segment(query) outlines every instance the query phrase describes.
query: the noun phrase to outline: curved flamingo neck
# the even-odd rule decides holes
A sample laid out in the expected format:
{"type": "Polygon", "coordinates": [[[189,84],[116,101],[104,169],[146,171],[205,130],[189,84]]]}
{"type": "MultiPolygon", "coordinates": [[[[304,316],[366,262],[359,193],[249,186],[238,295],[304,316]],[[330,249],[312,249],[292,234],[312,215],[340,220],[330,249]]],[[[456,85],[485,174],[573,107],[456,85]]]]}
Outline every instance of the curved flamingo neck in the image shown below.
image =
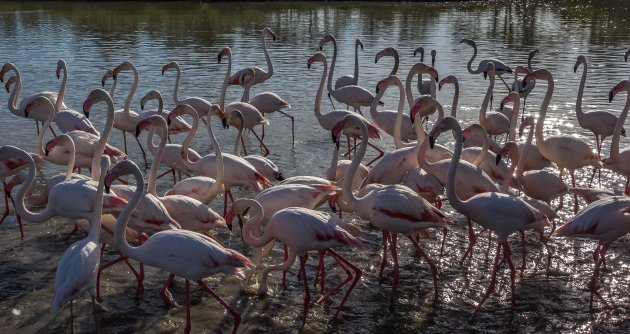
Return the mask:
{"type": "Polygon", "coordinates": [[[25,195],[28,190],[32,189],[35,179],[36,169],[36,164],[30,155],[21,149],[16,148],[16,153],[15,155],[20,157],[26,161],[28,165],[28,172],[24,183],[21,185],[16,194],[17,198],[17,205],[15,208],[17,213],[23,219],[30,222],[43,222],[55,216],[54,209],[50,201],[47,204],[44,210],[38,213],[35,213],[28,210],[25,205],[25,195]]]}
{"type": "Polygon", "coordinates": [[[527,156],[529,148],[531,145],[533,137],[534,131],[534,125],[532,124],[530,125],[529,126],[529,131],[528,136],[522,150],[519,155],[518,164],[516,168],[516,176],[517,180],[519,180],[523,177],[525,166],[527,156]]]}
{"type": "Polygon", "coordinates": [[[576,107],[575,107],[577,119],[582,127],[581,120],[585,115],[585,114],[582,109],[582,103],[585,84],[585,83],[587,76],[587,65],[586,61],[584,61],[583,66],[583,72],[582,74],[576,101],[576,107]]]}
{"type": "Polygon", "coordinates": [[[130,110],[131,105],[133,97],[138,86],[139,79],[139,75],[138,71],[135,67],[131,67],[134,77],[132,88],[130,90],[126,99],[123,111],[125,116],[126,117],[131,120],[133,120],[136,118],[131,115],[130,110]]]}
{"type": "Polygon", "coordinates": [[[446,194],[450,204],[456,210],[465,215],[467,211],[466,203],[459,198],[456,192],[455,185],[455,180],[456,174],[460,161],[463,143],[462,129],[458,122],[453,117],[449,123],[451,126],[455,140],[455,146],[447,174],[446,185],[446,194]]]}
{"type": "Polygon", "coordinates": [[[95,181],[99,180],[99,164],[100,158],[104,153],[105,148],[109,137],[113,128],[114,120],[114,110],[113,99],[104,97],[106,98],[103,99],[107,105],[107,116],[103,131],[100,136],[92,159],[91,168],[91,179],[95,181]]]}
{"type": "MultiPolygon", "coordinates": [[[[421,125],[422,122],[418,119],[414,124],[414,128],[416,135],[418,139],[419,146],[417,156],[418,165],[427,172],[434,171],[437,167],[436,163],[432,163],[427,160],[426,155],[429,148],[429,143],[426,137],[424,130],[421,125]]],[[[441,121],[444,117],[444,113],[441,104],[437,103],[437,101],[433,101],[428,107],[434,106],[438,111],[438,119],[436,123],[441,121]]],[[[422,117],[416,116],[418,118],[422,117]]]]}
{"type": "Polygon", "coordinates": [[[396,75],[396,74],[398,70],[400,61],[399,59],[399,55],[396,51],[392,56],[394,59],[394,65],[390,74],[391,75],[396,75]]]}
{"type": "Polygon", "coordinates": [[[415,100],[413,95],[412,88],[412,82],[414,77],[418,72],[419,74],[420,63],[416,63],[410,70],[406,78],[405,83],[405,93],[409,106],[411,109],[413,105],[415,100]]]}
{"type": "Polygon", "coordinates": [[[468,63],[467,64],[467,69],[470,74],[478,74],[482,72],[482,71],[479,67],[477,70],[473,70],[472,67],[472,63],[476,57],[478,52],[477,48],[475,44],[472,45],[472,46],[474,50],[473,54],[468,63]]]}
{"type": "Polygon", "coordinates": [[[361,138],[365,139],[362,140],[357,153],[353,158],[344,178],[342,186],[342,190],[344,201],[348,203],[350,206],[359,209],[358,202],[361,200],[355,196],[352,190],[352,184],[357,170],[366,152],[368,144],[368,137],[369,139],[367,128],[365,124],[357,116],[352,115],[345,118],[352,117],[352,121],[358,121],[361,132],[361,138]]]}
{"type": "Polygon", "coordinates": [[[242,199],[240,200],[250,206],[249,212],[253,215],[244,223],[242,233],[243,239],[249,246],[253,248],[257,247],[261,247],[265,245],[270,241],[274,239],[267,229],[260,237],[256,237],[253,232],[253,230],[260,226],[262,223],[264,215],[263,207],[256,201],[251,199],[242,199]]]}
{"type": "Polygon", "coordinates": [[[174,88],[173,93],[174,104],[179,105],[181,102],[181,100],[179,96],[179,87],[180,83],[181,73],[179,65],[177,65],[174,67],[176,71],[176,79],[174,88]]]}
{"type": "MultiPolygon", "coordinates": [[[[215,151],[217,174],[215,177],[215,181],[211,187],[206,198],[207,202],[209,202],[217,196],[221,191],[224,181],[224,164],[222,152],[219,144],[213,132],[210,113],[208,113],[207,130],[215,151]]],[[[198,124],[198,116],[197,119],[193,124],[198,124]]]]}
{"type": "Polygon", "coordinates": [[[536,53],[537,52],[530,52],[529,57],[528,55],[527,67],[530,73],[534,71],[533,70],[531,64],[532,60],[534,57],[536,53]]]}
{"type": "Polygon", "coordinates": [[[268,69],[264,76],[260,79],[263,81],[259,81],[259,83],[268,79],[273,75],[273,68],[269,53],[267,48],[266,41],[266,34],[267,33],[263,32],[262,37],[262,45],[265,58],[268,69]]]}
{"type": "MultiPolygon", "coordinates": [[[[502,184],[500,188],[500,192],[503,193],[507,194],[509,190],[509,185],[511,184],[512,180],[514,177],[514,173],[517,167],[517,163],[515,162],[513,158],[510,158],[511,162],[511,164],[508,170],[508,173],[502,184]]],[[[515,145],[514,150],[515,150],[514,155],[519,157],[518,161],[520,162],[520,156],[518,151],[518,147],[519,146],[515,145]]]]}
{"type": "Polygon", "coordinates": [[[17,100],[18,100],[22,85],[20,72],[16,67],[12,67],[13,72],[14,70],[16,80],[14,89],[11,92],[8,99],[8,108],[13,114],[21,117],[25,117],[23,113],[18,109],[17,104],[17,100]]]}
{"type": "Polygon", "coordinates": [[[535,129],[535,136],[537,145],[544,157],[547,151],[547,147],[544,140],[543,134],[543,130],[544,122],[547,110],[550,103],[551,97],[553,93],[554,85],[553,79],[548,72],[544,78],[547,82],[547,90],[546,92],[540,108],[539,115],[535,129]]]}
{"type": "Polygon", "coordinates": [[[491,98],[495,82],[495,74],[493,73],[488,73],[489,79],[489,83],[488,88],[480,109],[479,120],[481,124],[481,125],[485,125],[487,120],[487,110],[490,99],[491,98]]]}
{"type": "Polygon", "coordinates": [[[55,115],[54,106],[50,100],[44,98],[44,102],[43,106],[42,106],[46,113],[46,119],[36,139],[36,153],[45,158],[45,154],[43,145],[44,145],[43,141],[45,132],[50,128],[55,115]]]}
{"type": "Polygon", "coordinates": [[[621,162],[619,149],[620,143],[621,132],[624,124],[627,117],[628,111],[630,108],[630,88],[627,91],[628,97],[627,95],[626,103],[622,112],[619,117],[614,129],[610,152],[610,159],[612,160],[613,164],[617,164],[621,162]]]}
{"type": "Polygon", "coordinates": [[[457,80],[455,80],[454,82],[453,80],[454,92],[453,99],[452,103],[451,116],[455,118],[456,118],[457,112],[457,107],[459,95],[459,85],[457,80]]]}
{"type": "Polygon", "coordinates": [[[87,238],[93,242],[98,243],[100,238],[101,223],[101,219],[103,208],[104,187],[104,183],[105,175],[109,166],[109,160],[106,156],[101,159],[108,159],[101,162],[100,170],[100,174],[98,184],[96,192],[97,195],[94,206],[95,205],[93,213],[91,217],[88,221],[90,222],[90,227],[87,238]]]}
{"type": "Polygon", "coordinates": [[[516,125],[518,121],[518,115],[520,111],[520,97],[516,94],[515,93],[515,98],[513,98],[513,111],[510,120],[510,126],[508,134],[508,141],[515,141],[516,139],[516,125]]]}
{"type": "MultiPolygon", "coordinates": [[[[226,74],[224,78],[224,81],[222,86],[220,95],[219,100],[219,106],[221,110],[224,110],[225,99],[228,85],[230,79],[231,73],[232,62],[231,53],[227,53],[228,64],[226,74]]],[[[210,120],[210,118],[208,118],[208,123],[210,120]]]]}
{"type": "MultiPolygon", "coordinates": [[[[186,157],[184,160],[187,160],[189,148],[195,136],[198,129],[199,123],[199,116],[197,112],[193,110],[191,110],[187,108],[186,113],[192,117],[193,121],[192,126],[191,124],[191,129],[187,135],[182,143],[182,147],[184,146],[186,147],[185,151],[186,157]]],[[[210,117],[208,117],[208,123],[210,123],[210,117]]]]}
{"type": "Polygon", "coordinates": [[[71,180],[73,176],[73,172],[76,160],[76,148],[73,140],[69,137],[68,136],[69,156],[66,171],[65,181],[69,181],[71,180]]]}
{"type": "Polygon", "coordinates": [[[143,176],[139,169],[137,168],[132,168],[131,173],[134,177],[136,181],[136,188],[130,200],[120,213],[117,220],[114,236],[118,249],[125,255],[133,258],[142,262],[145,257],[141,247],[134,247],[129,244],[125,237],[127,225],[132,213],[135,209],[143,196],[144,190],[144,181],[143,176]]]}
{"type": "Polygon", "coordinates": [[[336,62],[337,54],[337,46],[336,41],[333,37],[331,40],[333,47],[333,57],[331,63],[330,72],[328,76],[328,80],[327,87],[328,92],[330,93],[334,92],[332,84],[333,74],[336,62]]]}
{"type": "MultiPolygon", "coordinates": [[[[327,61],[324,59],[322,62],[323,66],[323,70],[322,75],[318,89],[315,101],[315,105],[314,110],[315,116],[320,124],[323,124],[323,115],[321,111],[321,103],[323,92],[324,85],[326,80],[327,70],[327,61]]],[[[330,86],[330,81],[329,84],[330,86]]]]}
{"type": "Polygon", "coordinates": [[[60,112],[62,108],[67,82],[67,67],[65,62],[62,63],[63,77],[62,82],[59,90],[55,106],[55,112],[60,112]]]}
{"type": "Polygon", "coordinates": [[[358,49],[359,47],[359,42],[358,39],[355,43],[355,60],[353,78],[353,85],[357,85],[358,84],[359,68],[358,49]]]}
{"type": "Polygon", "coordinates": [[[239,120],[241,125],[238,129],[238,133],[236,139],[235,138],[234,153],[232,153],[236,156],[240,156],[241,147],[241,143],[243,128],[244,120],[241,112],[237,110],[233,112],[237,113],[236,114],[236,116],[239,120]]]}
{"type": "Polygon", "coordinates": [[[326,179],[330,181],[335,181],[336,177],[336,171],[338,163],[339,157],[339,150],[338,145],[335,144],[334,147],[333,154],[331,160],[330,166],[327,170],[326,175],[326,179]]]}
{"type": "Polygon", "coordinates": [[[395,121],[394,134],[394,138],[395,148],[398,149],[402,148],[405,146],[402,141],[401,136],[402,120],[404,111],[405,101],[405,91],[402,82],[398,78],[395,80],[395,84],[399,89],[399,100],[396,117],[395,121]]]}
{"type": "Polygon", "coordinates": [[[157,180],[157,175],[160,163],[166,146],[167,140],[167,129],[165,121],[160,116],[159,119],[160,121],[153,122],[153,126],[158,128],[156,130],[160,137],[160,141],[158,147],[157,153],[154,157],[151,167],[150,174],[148,181],[147,190],[151,195],[157,196],[156,188],[157,180]]]}
{"type": "Polygon", "coordinates": [[[487,134],[484,128],[479,124],[475,123],[470,126],[470,129],[475,133],[482,136],[482,145],[481,152],[480,152],[472,163],[474,165],[478,168],[485,158],[488,152],[488,147],[489,147],[487,134]]]}

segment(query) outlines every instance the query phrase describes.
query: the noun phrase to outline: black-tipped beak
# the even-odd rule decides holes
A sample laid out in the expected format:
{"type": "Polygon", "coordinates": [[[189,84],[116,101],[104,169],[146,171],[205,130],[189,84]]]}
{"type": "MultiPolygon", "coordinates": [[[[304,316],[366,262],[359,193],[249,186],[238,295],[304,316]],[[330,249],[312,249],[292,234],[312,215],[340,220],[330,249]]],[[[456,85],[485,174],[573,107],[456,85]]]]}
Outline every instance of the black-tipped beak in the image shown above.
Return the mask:
{"type": "Polygon", "coordinates": [[[433,149],[435,144],[435,140],[433,136],[430,136],[429,139],[430,148],[433,149]]]}
{"type": "Polygon", "coordinates": [[[575,65],[573,69],[574,73],[576,72],[578,67],[576,66],[575,65]]]}
{"type": "Polygon", "coordinates": [[[378,94],[380,90],[377,86],[376,90],[376,94],[378,94]]]}
{"type": "Polygon", "coordinates": [[[136,126],[135,136],[138,137],[141,131],[140,127],[138,126],[136,126]]]}
{"type": "Polygon", "coordinates": [[[105,192],[105,193],[110,194],[110,186],[106,185],[104,186],[105,192]]]}
{"type": "Polygon", "coordinates": [[[226,119],[225,117],[221,119],[223,128],[225,129],[229,129],[229,126],[227,122],[227,117],[226,119]]]}
{"type": "Polygon", "coordinates": [[[310,69],[311,65],[310,63],[307,63],[307,69],[310,69]]]}
{"type": "Polygon", "coordinates": [[[320,51],[323,51],[323,46],[321,46],[319,47],[320,51]]]}
{"type": "Polygon", "coordinates": [[[496,162],[495,160],[496,165],[499,165],[502,158],[501,154],[498,154],[496,157],[496,162]]]}
{"type": "Polygon", "coordinates": [[[58,74],[56,75],[57,79],[60,79],[60,75],[58,74]]]}
{"type": "Polygon", "coordinates": [[[438,83],[439,81],[439,76],[436,76],[435,78],[435,82],[438,83]]]}
{"type": "Polygon", "coordinates": [[[29,108],[26,108],[25,111],[25,118],[28,118],[29,114],[29,108]]]}
{"type": "Polygon", "coordinates": [[[609,103],[612,102],[612,101],[614,97],[614,96],[612,89],[609,93],[609,103]]]}
{"type": "Polygon", "coordinates": [[[500,109],[498,110],[502,111],[504,107],[504,103],[502,100],[500,104],[500,109]]]}
{"type": "Polygon", "coordinates": [[[162,69],[161,74],[164,75],[165,71],[165,69],[162,69]]]}
{"type": "Polygon", "coordinates": [[[222,59],[221,55],[219,54],[217,58],[218,63],[221,63],[221,59],[222,59]]]}
{"type": "Polygon", "coordinates": [[[47,157],[49,154],[49,150],[47,149],[45,149],[45,156],[47,157]]]}
{"type": "Polygon", "coordinates": [[[170,126],[171,124],[171,118],[169,117],[167,117],[167,125],[170,126]]]}
{"type": "Polygon", "coordinates": [[[105,87],[105,80],[103,80],[101,81],[102,87],[105,87]]]}
{"type": "Polygon", "coordinates": [[[488,75],[488,73],[487,72],[483,72],[484,80],[486,80],[488,75]]]}

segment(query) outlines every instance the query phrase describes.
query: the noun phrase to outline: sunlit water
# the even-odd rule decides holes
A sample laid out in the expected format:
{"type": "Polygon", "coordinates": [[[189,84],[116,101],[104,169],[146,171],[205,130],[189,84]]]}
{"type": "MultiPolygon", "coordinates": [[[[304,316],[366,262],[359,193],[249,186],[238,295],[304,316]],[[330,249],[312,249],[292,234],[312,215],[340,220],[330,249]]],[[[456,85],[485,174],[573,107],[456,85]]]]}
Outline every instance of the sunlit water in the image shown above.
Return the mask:
{"type": "MultiPolygon", "coordinates": [[[[265,67],[260,38],[261,27],[268,26],[277,34],[277,41],[267,41],[274,67],[274,76],[251,92],[275,91],[291,103],[290,115],[295,116],[296,144],[291,148],[289,119],[273,114],[265,139],[273,159],[286,175],[323,175],[332,155],[331,135],[319,127],[313,115],[314,100],[322,69],[320,63],[307,70],[306,59],[317,51],[320,38],[329,32],[336,36],[339,48],[337,75],[352,74],[354,59],[354,39],[361,38],[366,49],[359,53],[360,69],[359,84],[371,90],[389,73],[393,62],[387,57],[374,64],[374,54],[385,47],[394,46],[401,52],[400,77],[419,59],[411,57],[415,48],[436,49],[439,76],[456,75],[460,84],[459,117],[465,125],[476,121],[487,82],[465,70],[473,49],[458,42],[464,37],[476,39],[479,49],[478,59],[497,57],[512,66],[525,65],[529,50],[537,46],[541,53],[533,60],[533,68],[547,67],[554,76],[556,85],[545,128],[547,134],[568,133],[594,144],[593,136],[576,124],[574,108],[581,71],[572,73],[577,55],[585,54],[589,61],[589,75],[584,96],[584,110],[608,110],[619,113],[626,99],[623,93],[608,104],[608,89],[630,74],[630,66],[622,60],[630,41],[626,18],[630,13],[624,1],[609,1],[607,5],[530,3],[462,3],[398,5],[318,4],[101,4],[0,4],[0,62],[15,62],[23,77],[22,97],[44,90],[56,91],[61,83],[53,75],[58,58],[68,62],[69,78],[65,103],[77,111],[91,89],[99,88],[103,72],[125,60],[133,61],[140,71],[140,84],[132,106],[139,111],[139,98],[150,89],[159,89],[171,109],[174,73],[159,74],[163,65],[176,59],[182,67],[181,96],[200,96],[216,102],[227,64],[216,64],[218,50],[230,45],[234,56],[233,71],[252,65],[265,67]]],[[[410,242],[400,239],[401,278],[398,299],[389,302],[391,268],[381,282],[378,275],[380,232],[348,214],[345,219],[362,225],[365,250],[341,252],[365,272],[337,321],[330,321],[340,297],[320,305],[312,304],[304,332],[522,332],[545,331],[580,332],[621,332],[629,330],[629,260],[627,239],[614,243],[608,253],[608,269],[601,274],[600,292],[617,306],[613,311],[604,310],[599,303],[589,312],[587,283],[591,273],[594,241],[552,239],[554,254],[552,275],[545,275],[545,252],[535,234],[528,235],[527,269],[517,280],[515,303],[510,303],[508,276],[501,274],[496,293],[491,296],[473,324],[466,322],[488,283],[494,245],[486,257],[487,239],[480,235],[473,260],[462,267],[457,264],[467,245],[464,219],[447,205],[445,209],[452,222],[444,256],[439,257],[439,238],[421,242],[439,265],[439,294],[435,299],[427,264],[414,254],[410,242]]],[[[50,313],[55,268],[64,250],[81,236],[62,241],[73,224],[64,218],[25,226],[25,238],[20,240],[14,216],[0,227],[0,331],[68,332],[70,327],[68,306],[58,316],[50,313]]],[[[185,307],[165,307],[157,295],[166,273],[148,268],[144,293],[139,301],[134,300],[135,282],[127,269],[117,265],[103,273],[102,296],[98,315],[101,332],[181,333],[185,320],[185,307]]],[[[293,332],[300,331],[303,289],[295,264],[283,290],[278,273],[271,276],[271,293],[263,298],[255,295],[254,279],[243,287],[234,276],[217,275],[205,281],[242,314],[241,332],[293,332]]],[[[234,321],[216,301],[196,288],[192,290],[192,319],[194,332],[229,332],[234,321]]],[[[35,150],[34,123],[6,112],[7,94],[1,94],[0,143],[35,150]]],[[[75,328],[83,333],[94,330],[88,294],[75,303],[75,328]]],[[[250,255],[238,232],[216,231],[228,246],[250,255]]],[[[217,122],[213,125],[224,151],[232,151],[236,130],[223,130],[217,122]]],[[[133,77],[125,72],[120,75],[115,101],[121,108],[133,77]]],[[[601,186],[621,191],[625,180],[608,171],[602,171],[601,186]]],[[[528,113],[536,113],[546,86],[539,82],[527,102],[528,113]]],[[[200,131],[193,146],[203,155],[211,150],[205,131],[200,131]]],[[[330,288],[344,276],[333,262],[326,262],[330,288]]],[[[175,300],[184,306],[184,281],[178,281],[171,289],[175,300]]],[[[135,140],[128,138],[129,156],[139,164],[141,156],[135,140]]],[[[391,88],[384,100],[388,109],[396,109],[397,91],[391,88]]],[[[452,86],[438,93],[438,101],[451,106],[452,86]]],[[[572,217],[572,205],[566,205],[556,222],[562,224],[572,217]]],[[[579,185],[588,184],[589,168],[577,171],[579,185]]],[[[513,237],[513,260],[520,267],[520,245],[513,237]]],[[[239,100],[242,89],[230,87],[227,101],[239,100]]],[[[109,143],[122,148],[122,135],[115,129],[109,143]]],[[[42,172],[47,178],[62,169],[48,164],[42,172]]],[[[393,141],[386,136],[376,145],[392,150],[393,141]]],[[[93,112],[96,127],[103,127],[103,113],[93,112]]],[[[507,92],[497,80],[495,102],[507,92]]],[[[264,263],[281,262],[279,248],[264,263]]],[[[158,193],[168,188],[169,178],[159,181],[158,193]]],[[[308,276],[312,281],[316,260],[309,261],[308,276]]],[[[238,191],[239,197],[254,197],[250,191],[238,191]]],[[[254,136],[246,136],[246,143],[254,148],[254,136]]],[[[222,197],[211,205],[221,211],[222,197]]],[[[323,50],[331,59],[332,47],[328,44],[323,50]]],[[[323,100],[323,111],[331,110],[330,102],[323,100]]],[[[604,144],[605,157],[610,147],[610,138],[604,144]]],[[[440,140],[453,141],[444,134],[440,140]]]]}

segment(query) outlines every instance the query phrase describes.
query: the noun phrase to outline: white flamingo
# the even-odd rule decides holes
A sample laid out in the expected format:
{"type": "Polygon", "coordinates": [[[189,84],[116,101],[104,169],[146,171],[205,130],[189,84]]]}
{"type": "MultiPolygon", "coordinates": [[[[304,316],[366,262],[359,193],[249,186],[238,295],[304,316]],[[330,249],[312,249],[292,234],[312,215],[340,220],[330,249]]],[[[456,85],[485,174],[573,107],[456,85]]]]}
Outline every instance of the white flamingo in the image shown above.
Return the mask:
{"type": "MultiPolygon", "coordinates": [[[[255,77],[252,85],[254,85],[265,82],[267,80],[273,75],[273,67],[267,48],[266,41],[266,37],[271,37],[274,42],[276,39],[276,34],[268,27],[262,28],[262,48],[265,56],[267,67],[266,71],[258,67],[252,67],[255,71],[255,77]]],[[[247,68],[236,72],[229,78],[229,85],[242,85],[238,78],[242,76],[242,71],[247,71],[247,68]]]]}

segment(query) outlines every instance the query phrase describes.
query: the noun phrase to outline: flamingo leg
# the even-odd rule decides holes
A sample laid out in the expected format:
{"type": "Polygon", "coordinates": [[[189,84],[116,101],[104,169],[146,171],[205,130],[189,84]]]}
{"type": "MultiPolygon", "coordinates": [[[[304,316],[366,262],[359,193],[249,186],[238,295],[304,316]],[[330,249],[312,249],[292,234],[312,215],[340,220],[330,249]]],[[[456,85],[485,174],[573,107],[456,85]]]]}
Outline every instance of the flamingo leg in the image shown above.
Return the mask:
{"type": "Polygon", "coordinates": [[[522,256],[520,271],[520,276],[522,279],[524,271],[526,267],[526,254],[527,250],[526,246],[525,233],[522,229],[521,231],[519,231],[521,236],[522,256]]]}
{"type": "Polygon", "coordinates": [[[305,324],[308,312],[309,306],[309,305],[311,298],[310,291],[308,285],[306,272],[305,268],[305,264],[307,259],[307,254],[304,255],[299,257],[300,263],[300,272],[302,273],[304,284],[305,294],[304,299],[303,322],[301,328],[303,328],[305,324]]]}
{"type": "Polygon", "coordinates": [[[439,256],[442,257],[443,252],[445,244],[445,241],[447,237],[448,233],[448,229],[446,228],[444,228],[443,231],[443,236],[440,249],[440,253],[439,256]]]}
{"type": "Polygon", "coordinates": [[[170,169],[157,176],[157,179],[159,179],[164,176],[172,172],[173,173],[173,177],[175,177],[174,175],[174,171],[171,167],[170,169]]]}
{"type": "Polygon", "coordinates": [[[474,246],[476,242],[476,238],[472,224],[471,218],[467,218],[469,243],[466,251],[459,264],[462,266],[464,261],[469,255],[472,259],[472,251],[474,246]]]}
{"type": "MultiPolygon", "coordinates": [[[[380,159],[384,154],[384,151],[377,147],[368,141],[368,145],[374,149],[378,152],[378,155],[372,160],[365,165],[368,166],[380,159]]],[[[356,148],[356,145],[355,146],[356,148]]]]}
{"type": "Polygon", "coordinates": [[[630,177],[628,177],[627,180],[625,189],[624,193],[626,196],[630,195],[630,177]]]}
{"type": "Polygon", "coordinates": [[[504,79],[503,79],[501,75],[497,74],[497,75],[501,80],[504,84],[508,90],[508,93],[512,91],[511,88],[511,86],[510,88],[504,79]]]}
{"type": "Polygon", "coordinates": [[[240,141],[241,141],[241,145],[243,149],[244,155],[247,156],[248,154],[246,148],[245,142],[244,141],[243,136],[241,136],[240,141]]]}
{"type": "Polygon", "coordinates": [[[492,237],[492,231],[490,230],[488,230],[488,245],[486,251],[486,258],[488,258],[491,247],[492,237]]]}
{"type": "Polygon", "coordinates": [[[264,140],[265,134],[265,124],[261,124],[262,127],[261,140],[264,140]]]}
{"type": "Polygon", "coordinates": [[[122,131],[123,135],[124,149],[125,154],[127,154],[128,156],[127,147],[126,136],[126,132],[124,131],[122,131]]]}
{"type": "Polygon", "coordinates": [[[147,160],[145,151],[137,136],[134,136],[135,140],[136,140],[141,151],[146,168],[150,168],[149,167],[147,160]]]}
{"type": "Polygon", "coordinates": [[[78,231],[78,225],[75,223],[72,230],[64,237],[64,241],[66,241],[78,231]]]}
{"type": "MultiPolygon", "coordinates": [[[[574,199],[574,214],[577,214],[578,210],[578,205],[577,194],[574,193],[573,195],[574,199]]],[[[575,180],[574,171],[570,171],[571,179],[572,183],[572,187],[575,188],[575,180]]]]}
{"type": "Polygon", "coordinates": [[[479,311],[483,305],[486,300],[493,291],[496,283],[496,276],[499,265],[499,256],[501,252],[502,243],[500,241],[497,246],[495,258],[492,272],[491,276],[491,280],[489,285],[478,305],[469,319],[469,322],[471,322],[479,311]]]}
{"type": "Polygon", "coordinates": [[[597,282],[601,265],[604,261],[604,256],[609,246],[605,243],[601,242],[599,243],[598,248],[602,247],[599,252],[599,258],[596,262],[592,277],[587,286],[590,292],[590,300],[589,305],[592,310],[592,307],[594,296],[597,296],[600,301],[604,304],[607,309],[612,309],[610,304],[605,300],[597,290],[597,282]]]}
{"type": "Polygon", "coordinates": [[[547,253],[547,274],[549,274],[552,260],[552,255],[553,257],[552,251],[549,246],[548,243],[549,238],[545,236],[543,231],[540,231],[540,234],[541,240],[543,243],[546,249],[547,253]]]}
{"type": "Polygon", "coordinates": [[[186,324],[184,330],[184,334],[189,334],[191,330],[192,325],[191,327],[190,310],[190,287],[189,280],[187,279],[185,280],[186,298],[186,324]]]}
{"type": "Polygon", "coordinates": [[[342,299],[336,312],[333,319],[336,319],[338,315],[346,301],[348,297],[362,276],[362,271],[358,267],[354,265],[346,259],[331,249],[327,249],[333,258],[337,259],[345,264],[347,269],[348,267],[354,271],[354,276],[349,276],[348,279],[354,278],[346,293],[342,299]]]}
{"type": "MultiPolygon", "coordinates": [[[[295,138],[294,121],[294,117],[280,110],[278,110],[278,112],[290,118],[291,122],[292,132],[292,147],[296,146],[295,145],[295,138]]],[[[264,127],[263,128],[264,130],[264,127]]]]}
{"type": "Polygon", "coordinates": [[[431,273],[432,273],[434,286],[435,295],[436,299],[438,294],[438,289],[437,274],[438,274],[436,265],[434,263],[430,257],[424,252],[422,248],[418,243],[418,242],[411,237],[409,237],[409,238],[416,248],[422,257],[426,260],[430,267],[431,273]]]}
{"type": "Polygon", "coordinates": [[[260,144],[263,148],[263,157],[265,157],[269,155],[270,154],[270,150],[268,148],[264,143],[262,140],[254,130],[255,129],[251,129],[251,131],[258,140],[260,144]]]}
{"type": "MultiPolygon", "coordinates": [[[[15,208],[15,204],[13,199],[11,196],[10,192],[4,197],[9,197],[9,198],[14,209],[15,215],[18,222],[20,233],[21,239],[25,238],[24,237],[22,222],[22,221],[21,217],[17,214],[17,210],[15,208]]],[[[0,224],[2,223],[1,221],[0,224]]]]}
{"type": "MultiPolygon", "coordinates": [[[[289,253],[288,248],[286,244],[283,244],[283,253],[284,253],[283,257],[283,261],[285,262],[287,261],[289,257],[289,253]]],[[[282,282],[283,288],[286,288],[286,277],[287,269],[283,270],[282,278],[282,282]]]]}
{"type": "Polygon", "coordinates": [[[324,290],[325,282],[325,277],[324,258],[326,250],[319,250],[318,253],[319,261],[317,270],[315,275],[314,282],[314,290],[317,286],[318,280],[320,285],[320,289],[323,293],[324,290]]]}
{"type": "Polygon", "coordinates": [[[333,110],[337,110],[336,109],[335,107],[331,96],[329,92],[328,94],[329,100],[330,100],[333,107],[333,110]]]}
{"type": "Polygon", "coordinates": [[[508,263],[508,265],[510,272],[510,286],[511,290],[512,304],[514,304],[515,300],[515,280],[516,272],[515,268],[511,259],[511,251],[508,243],[506,239],[503,243],[504,243],[503,247],[504,253],[504,261],[508,263]]]}
{"type": "Polygon", "coordinates": [[[95,328],[94,332],[97,334],[99,333],[99,329],[97,315],[96,305],[96,301],[94,296],[91,297],[92,301],[92,311],[94,319],[94,328],[95,328]]]}
{"type": "Polygon", "coordinates": [[[384,269],[387,264],[387,246],[388,246],[387,242],[389,238],[389,232],[385,230],[382,231],[383,245],[383,250],[382,257],[380,265],[380,268],[379,277],[381,281],[383,278],[383,273],[384,269]]]}
{"type": "Polygon", "coordinates": [[[75,301],[71,300],[70,303],[71,319],[71,334],[75,333],[74,332],[73,327],[73,317],[74,319],[73,310],[73,302],[75,301]]]}
{"type": "Polygon", "coordinates": [[[9,196],[9,191],[7,190],[7,186],[6,182],[2,181],[2,183],[4,188],[5,200],[4,198],[5,204],[5,210],[3,214],[2,218],[0,218],[0,224],[1,224],[5,221],[6,217],[10,214],[9,205],[9,200],[8,202],[9,196]]]}
{"type": "Polygon", "coordinates": [[[521,122],[525,121],[524,120],[525,111],[526,101],[528,95],[527,95],[523,97],[523,109],[521,115],[521,122]]]}
{"type": "Polygon", "coordinates": [[[393,268],[392,289],[390,299],[394,300],[393,299],[396,293],[399,280],[399,266],[397,254],[397,233],[391,233],[391,242],[390,247],[392,255],[393,263],[393,268]]]}
{"type": "MultiPolygon", "coordinates": [[[[171,284],[175,276],[174,274],[170,273],[166,280],[165,281],[163,286],[161,289],[159,294],[161,299],[163,300],[165,305],[177,305],[174,301],[169,291],[168,292],[168,288],[171,284]]],[[[188,288],[188,280],[186,280],[186,284],[188,288]]]]}

